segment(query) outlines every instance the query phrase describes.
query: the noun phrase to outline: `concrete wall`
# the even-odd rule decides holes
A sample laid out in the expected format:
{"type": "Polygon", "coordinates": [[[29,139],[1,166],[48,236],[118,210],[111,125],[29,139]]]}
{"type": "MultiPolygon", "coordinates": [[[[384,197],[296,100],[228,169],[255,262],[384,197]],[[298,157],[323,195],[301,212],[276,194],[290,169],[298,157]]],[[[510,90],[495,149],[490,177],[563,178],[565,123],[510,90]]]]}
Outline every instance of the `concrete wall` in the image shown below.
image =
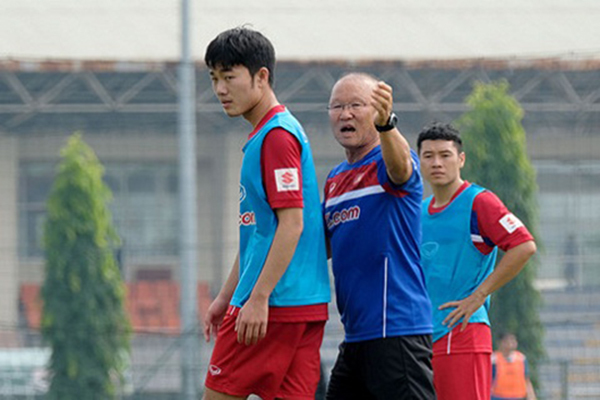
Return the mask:
{"type": "Polygon", "coordinates": [[[600,136],[574,137],[570,137],[567,133],[563,137],[558,137],[540,138],[534,139],[528,138],[528,153],[532,159],[576,160],[595,160],[600,159],[600,136]]]}

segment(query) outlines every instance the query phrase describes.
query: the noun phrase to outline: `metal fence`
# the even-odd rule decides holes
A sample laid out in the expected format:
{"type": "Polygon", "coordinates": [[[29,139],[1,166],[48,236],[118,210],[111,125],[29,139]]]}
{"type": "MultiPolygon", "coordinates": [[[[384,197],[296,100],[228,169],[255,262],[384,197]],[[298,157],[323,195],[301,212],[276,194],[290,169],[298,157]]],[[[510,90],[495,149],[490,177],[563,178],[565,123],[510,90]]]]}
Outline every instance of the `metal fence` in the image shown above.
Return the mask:
{"type": "MultiPolygon", "coordinates": [[[[600,398],[600,320],[593,308],[598,307],[596,291],[592,288],[568,292],[556,290],[543,292],[546,303],[542,315],[546,331],[545,345],[549,356],[539,367],[539,383],[538,398],[550,400],[579,400],[600,398]],[[557,307],[559,302],[563,310],[557,307]],[[561,313],[564,319],[559,320],[561,313]]],[[[181,398],[181,379],[182,373],[181,354],[184,335],[164,330],[160,332],[136,332],[132,339],[130,366],[126,372],[124,382],[120,389],[119,399],[175,400],[181,398]]],[[[18,337],[18,345],[2,347],[0,351],[0,399],[44,399],[48,386],[48,375],[47,364],[50,354],[49,348],[45,346],[39,332],[24,325],[17,329],[2,329],[2,336],[13,341],[18,337]]],[[[321,350],[323,374],[326,383],[337,354],[337,348],[343,337],[343,330],[335,306],[331,305],[330,316],[321,350]]],[[[197,333],[192,333],[199,343],[195,373],[198,392],[202,394],[203,382],[212,349],[212,343],[205,343],[197,333]]]]}

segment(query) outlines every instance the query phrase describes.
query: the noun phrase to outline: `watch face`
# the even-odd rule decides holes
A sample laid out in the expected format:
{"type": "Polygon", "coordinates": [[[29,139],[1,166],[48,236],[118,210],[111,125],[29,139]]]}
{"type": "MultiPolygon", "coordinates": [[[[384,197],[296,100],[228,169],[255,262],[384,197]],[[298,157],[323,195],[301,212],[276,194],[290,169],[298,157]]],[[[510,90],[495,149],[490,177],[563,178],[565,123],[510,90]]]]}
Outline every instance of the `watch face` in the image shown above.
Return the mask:
{"type": "Polygon", "coordinates": [[[396,126],[398,119],[395,113],[391,113],[386,125],[382,126],[375,125],[377,131],[380,132],[385,132],[391,130],[396,127],[396,126]]]}

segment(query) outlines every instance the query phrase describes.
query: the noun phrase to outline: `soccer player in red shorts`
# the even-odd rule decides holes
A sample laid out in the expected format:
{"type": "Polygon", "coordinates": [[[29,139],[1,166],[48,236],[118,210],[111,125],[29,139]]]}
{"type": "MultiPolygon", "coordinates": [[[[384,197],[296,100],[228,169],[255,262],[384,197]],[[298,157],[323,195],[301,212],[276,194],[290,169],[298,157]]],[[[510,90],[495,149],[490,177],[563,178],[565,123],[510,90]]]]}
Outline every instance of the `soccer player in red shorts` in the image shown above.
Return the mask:
{"type": "Polygon", "coordinates": [[[240,181],[239,252],[226,282],[208,310],[204,323],[204,334],[207,341],[216,333],[216,340],[205,383],[205,399],[243,399],[254,393],[264,400],[281,399],[314,399],[320,375],[320,350],[330,297],[323,223],[316,176],[309,142],[300,124],[284,106],[279,104],[272,88],[275,57],[272,44],[261,33],[245,28],[235,28],[221,33],[208,46],[205,57],[212,81],[213,89],[228,117],[242,116],[254,126],[244,147],[240,181]]]}
{"type": "Polygon", "coordinates": [[[536,250],[533,238],[521,221],[509,211],[499,199],[490,191],[461,179],[460,171],[465,161],[465,154],[462,150],[462,141],[457,130],[450,125],[436,123],[424,128],[418,138],[418,148],[423,176],[431,185],[434,195],[424,200],[422,210],[423,237],[421,248],[423,267],[433,308],[433,359],[434,383],[439,400],[490,400],[492,342],[488,316],[489,296],[516,276],[536,250]],[[506,252],[500,262],[496,265],[497,247],[506,252]]]}

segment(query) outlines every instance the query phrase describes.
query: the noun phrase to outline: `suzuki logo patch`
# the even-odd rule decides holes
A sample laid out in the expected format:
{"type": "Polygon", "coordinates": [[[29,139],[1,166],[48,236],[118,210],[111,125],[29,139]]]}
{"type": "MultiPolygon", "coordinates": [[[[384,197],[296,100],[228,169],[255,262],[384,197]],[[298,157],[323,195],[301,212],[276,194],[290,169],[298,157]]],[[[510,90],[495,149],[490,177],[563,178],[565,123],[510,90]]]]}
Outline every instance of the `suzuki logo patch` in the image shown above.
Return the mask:
{"type": "Polygon", "coordinates": [[[511,234],[520,227],[522,227],[523,223],[515,216],[511,213],[510,213],[508,214],[507,214],[499,220],[500,223],[509,234],[511,234]]]}
{"type": "Polygon", "coordinates": [[[296,191],[300,189],[299,177],[297,168],[286,168],[282,169],[277,169],[274,171],[277,190],[278,192],[287,191],[296,191]]]}

